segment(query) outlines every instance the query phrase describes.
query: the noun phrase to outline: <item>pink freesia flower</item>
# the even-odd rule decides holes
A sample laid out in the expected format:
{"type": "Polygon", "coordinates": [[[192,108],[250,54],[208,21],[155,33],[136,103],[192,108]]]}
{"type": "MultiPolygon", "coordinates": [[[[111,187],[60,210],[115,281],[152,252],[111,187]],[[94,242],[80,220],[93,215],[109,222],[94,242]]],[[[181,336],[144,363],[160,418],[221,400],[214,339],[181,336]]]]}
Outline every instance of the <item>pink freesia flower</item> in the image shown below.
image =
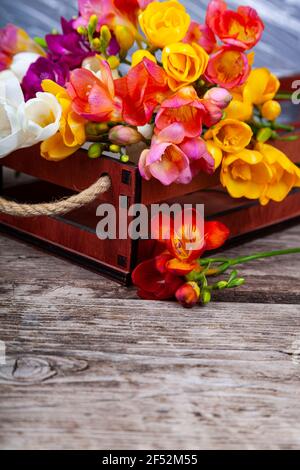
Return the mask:
{"type": "Polygon", "coordinates": [[[251,69],[248,56],[244,52],[237,48],[232,46],[224,46],[211,56],[205,73],[205,76],[207,80],[226,89],[230,89],[241,86],[247,79],[250,73],[251,69]]]}
{"type": "Polygon", "coordinates": [[[98,26],[107,25],[129,25],[129,23],[136,24],[138,13],[140,8],[144,9],[153,0],[78,0],[79,16],[75,23],[76,26],[82,25],[86,26],[88,23],[91,15],[96,14],[99,20],[98,26]]]}
{"type": "Polygon", "coordinates": [[[157,114],[155,122],[156,126],[156,134],[175,123],[179,123],[183,129],[185,137],[189,137],[191,138],[199,136],[202,131],[202,127],[203,123],[209,126],[217,123],[222,118],[222,112],[220,108],[207,100],[200,100],[194,88],[190,86],[182,88],[168,99],[164,100],[157,114]]]}
{"type": "Polygon", "coordinates": [[[190,161],[189,168],[184,171],[181,176],[182,182],[185,177],[188,184],[195,176],[202,172],[212,175],[214,172],[215,163],[213,158],[207,149],[205,141],[199,137],[192,139],[185,139],[180,145],[181,150],[187,155],[190,161]]]}
{"type": "Polygon", "coordinates": [[[206,23],[216,36],[217,36],[226,44],[238,47],[243,50],[247,50],[253,48],[261,38],[264,28],[264,24],[254,8],[239,6],[236,12],[228,9],[225,0],[211,0],[208,6],[206,19],[206,23]]]}
{"type": "Polygon", "coordinates": [[[24,30],[12,24],[8,24],[8,25],[1,29],[0,30],[0,71],[7,69],[10,65],[12,61],[13,56],[18,53],[27,51],[37,53],[41,55],[45,55],[43,50],[30,38],[24,30]]]}
{"type": "Polygon", "coordinates": [[[210,88],[205,94],[203,98],[210,101],[221,109],[224,109],[228,107],[233,98],[230,92],[224,88],[218,87],[212,87],[214,88],[210,88]]]}
{"type": "Polygon", "coordinates": [[[200,24],[192,20],[189,29],[186,36],[183,41],[184,42],[189,44],[196,43],[203,47],[208,54],[211,54],[214,50],[216,46],[216,39],[214,34],[207,24],[200,24]]]}
{"type": "Polygon", "coordinates": [[[169,185],[173,183],[188,184],[201,170],[211,175],[214,170],[214,160],[207,150],[205,142],[200,137],[189,139],[184,138],[184,131],[181,125],[177,123],[174,123],[152,138],[151,148],[143,151],[139,161],[139,169],[141,174],[147,181],[153,177],[157,179],[164,185],[169,185]]]}
{"type": "Polygon", "coordinates": [[[110,68],[107,62],[101,60],[101,80],[87,69],[76,69],[70,73],[70,81],[66,86],[68,92],[73,101],[72,105],[74,112],[88,120],[92,120],[96,122],[116,121],[121,119],[121,101],[116,97],[114,83],[110,68]]]}
{"type": "Polygon", "coordinates": [[[147,180],[149,180],[153,177],[159,180],[163,184],[167,186],[175,182],[179,182],[182,172],[189,167],[189,160],[182,150],[176,145],[172,143],[158,142],[151,146],[151,148],[143,151],[140,157],[139,164],[139,169],[142,176],[147,180]]]}

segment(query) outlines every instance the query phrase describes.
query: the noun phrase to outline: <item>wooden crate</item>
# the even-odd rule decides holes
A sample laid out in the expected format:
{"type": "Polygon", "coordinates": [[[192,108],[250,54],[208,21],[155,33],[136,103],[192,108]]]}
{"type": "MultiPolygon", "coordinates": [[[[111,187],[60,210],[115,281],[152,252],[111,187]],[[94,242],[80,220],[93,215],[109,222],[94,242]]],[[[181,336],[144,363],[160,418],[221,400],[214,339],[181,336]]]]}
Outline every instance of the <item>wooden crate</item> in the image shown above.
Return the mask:
{"type": "MultiPolygon", "coordinates": [[[[118,240],[99,241],[96,234],[96,227],[99,220],[96,215],[96,208],[102,203],[111,203],[116,207],[118,220],[119,196],[127,196],[129,205],[136,203],[143,203],[147,205],[161,202],[204,203],[207,218],[221,220],[229,226],[232,237],[237,237],[277,223],[285,221],[300,215],[300,190],[295,190],[281,203],[271,203],[263,208],[259,203],[246,200],[235,200],[229,197],[225,190],[219,186],[219,173],[212,176],[200,175],[189,185],[173,185],[167,188],[156,180],[146,181],[141,178],[136,164],[130,162],[126,164],[109,157],[104,157],[94,160],[89,159],[85,150],[80,150],[73,156],[61,162],[48,162],[39,156],[39,146],[32,148],[20,150],[1,160],[1,170],[5,167],[26,175],[30,175],[30,179],[16,178],[13,184],[5,184],[5,177],[0,185],[3,196],[19,201],[36,203],[50,201],[79,192],[88,187],[104,174],[108,174],[112,181],[112,188],[89,205],[64,216],[21,218],[0,214],[0,228],[69,258],[126,284],[130,282],[130,275],[138,260],[144,258],[148,248],[146,241],[118,240]]],[[[300,163],[300,140],[293,142],[277,142],[276,146],[280,147],[295,163],[300,163]]],[[[300,114],[299,107],[285,102],[285,119],[300,126],[300,114]]],[[[300,77],[291,77],[283,81],[283,90],[291,90],[291,83],[300,77]]]]}

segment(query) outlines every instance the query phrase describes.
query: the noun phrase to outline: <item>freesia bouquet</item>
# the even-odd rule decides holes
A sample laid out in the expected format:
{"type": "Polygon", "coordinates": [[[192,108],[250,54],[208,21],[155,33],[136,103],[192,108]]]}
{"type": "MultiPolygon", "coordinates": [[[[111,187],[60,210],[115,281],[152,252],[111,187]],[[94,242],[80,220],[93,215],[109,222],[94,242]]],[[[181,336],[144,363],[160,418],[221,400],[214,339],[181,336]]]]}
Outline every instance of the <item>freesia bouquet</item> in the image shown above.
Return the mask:
{"type": "Polygon", "coordinates": [[[277,131],[287,127],[276,122],[282,109],[275,98],[281,83],[267,68],[253,69],[254,53],[249,51],[259,42],[265,26],[255,9],[242,6],[231,12],[223,0],[210,0],[203,25],[192,20],[179,0],[154,1],[148,0],[79,0],[79,15],[70,21],[61,19],[62,32],[55,31],[33,41],[21,28],[9,25],[0,31],[0,158],[16,150],[41,142],[41,156],[47,160],[58,161],[69,157],[84,145],[89,145],[88,156],[96,159],[105,151],[112,152],[123,161],[127,162],[130,146],[138,144],[141,150],[138,164],[141,175],[147,180],[155,177],[164,185],[189,183],[200,171],[211,175],[220,167],[220,182],[234,198],[258,199],[263,205],[271,201],[282,201],[293,187],[300,185],[300,171],[283,153],[271,145],[270,140],[279,136],[277,131]]]}

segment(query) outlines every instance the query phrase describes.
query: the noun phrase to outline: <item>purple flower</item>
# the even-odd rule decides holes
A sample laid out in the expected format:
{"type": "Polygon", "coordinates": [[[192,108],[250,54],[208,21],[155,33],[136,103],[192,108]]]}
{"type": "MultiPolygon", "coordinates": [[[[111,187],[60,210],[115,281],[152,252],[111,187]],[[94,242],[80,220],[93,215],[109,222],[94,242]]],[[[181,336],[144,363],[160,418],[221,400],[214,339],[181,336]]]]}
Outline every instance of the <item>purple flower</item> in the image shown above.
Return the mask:
{"type": "Polygon", "coordinates": [[[117,55],[120,51],[120,46],[113,32],[111,30],[111,35],[112,37],[107,49],[107,53],[110,55],[117,55]]]}
{"type": "Polygon", "coordinates": [[[49,58],[39,57],[37,61],[30,66],[25,76],[24,77],[21,85],[23,90],[24,96],[26,101],[32,98],[34,98],[37,92],[42,91],[41,82],[46,79],[50,79],[59,85],[64,86],[66,82],[69,78],[69,70],[66,64],[62,63],[53,63],[49,58]]]}
{"type": "Polygon", "coordinates": [[[50,34],[46,35],[46,40],[48,47],[48,57],[54,62],[64,63],[68,66],[70,70],[80,67],[83,61],[86,57],[94,55],[95,53],[91,51],[89,44],[73,27],[73,21],[69,22],[63,18],[61,20],[62,30],[62,34],[50,34]]]}

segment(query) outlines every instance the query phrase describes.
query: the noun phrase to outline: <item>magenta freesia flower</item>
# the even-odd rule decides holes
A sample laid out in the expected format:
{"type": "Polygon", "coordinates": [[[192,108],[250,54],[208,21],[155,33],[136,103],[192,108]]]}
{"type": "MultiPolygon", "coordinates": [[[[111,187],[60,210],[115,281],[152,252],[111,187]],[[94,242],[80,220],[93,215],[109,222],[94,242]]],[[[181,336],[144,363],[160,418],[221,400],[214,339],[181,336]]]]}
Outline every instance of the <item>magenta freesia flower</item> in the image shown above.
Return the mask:
{"type": "Polygon", "coordinates": [[[66,64],[62,63],[54,63],[49,59],[41,57],[30,66],[25,76],[24,77],[21,85],[23,90],[24,96],[26,101],[30,99],[35,97],[37,92],[42,91],[41,82],[46,79],[50,79],[59,85],[64,86],[66,82],[69,78],[69,70],[66,64]]]}
{"type": "Polygon", "coordinates": [[[48,57],[54,62],[64,63],[68,66],[70,70],[80,67],[84,59],[95,54],[90,48],[89,44],[73,27],[73,21],[69,22],[63,18],[61,20],[62,30],[62,34],[50,34],[46,35],[46,40],[48,47],[48,57]]]}

